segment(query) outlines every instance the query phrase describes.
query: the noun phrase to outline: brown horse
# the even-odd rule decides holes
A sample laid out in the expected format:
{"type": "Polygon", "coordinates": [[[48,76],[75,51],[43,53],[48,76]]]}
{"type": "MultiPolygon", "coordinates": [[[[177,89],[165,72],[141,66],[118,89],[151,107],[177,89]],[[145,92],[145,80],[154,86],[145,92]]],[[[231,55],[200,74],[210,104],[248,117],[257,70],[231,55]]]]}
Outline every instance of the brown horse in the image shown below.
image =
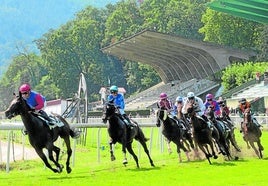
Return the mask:
{"type": "Polygon", "coordinates": [[[261,139],[262,133],[260,129],[254,122],[252,119],[252,116],[249,108],[247,108],[244,112],[244,120],[242,124],[242,131],[244,135],[243,138],[249,148],[249,145],[253,148],[256,154],[259,158],[261,158],[263,157],[262,152],[264,149],[261,143],[261,139]],[[254,143],[257,143],[258,149],[256,148],[254,143]]]}
{"type": "Polygon", "coordinates": [[[195,141],[196,144],[198,144],[198,146],[205,155],[210,165],[211,163],[210,158],[213,157],[215,158],[213,159],[217,159],[218,157],[215,152],[213,144],[212,131],[208,128],[207,123],[202,117],[196,115],[196,113],[195,109],[192,104],[188,103],[186,106],[187,108],[187,112],[191,120],[191,122],[193,129],[193,137],[195,141]],[[209,146],[212,152],[212,155],[210,152],[208,148],[208,146],[209,146]]]}
{"type": "Polygon", "coordinates": [[[231,130],[227,130],[227,129],[224,122],[216,118],[215,115],[213,107],[208,107],[206,111],[207,116],[208,118],[216,128],[217,129],[219,134],[219,138],[216,142],[222,154],[227,156],[229,160],[232,158],[230,153],[230,149],[227,140],[227,138],[229,138],[231,130]]]}
{"type": "Polygon", "coordinates": [[[231,143],[233,147],[234,147],[237,152],[241,152],[241,151],[236,141],[234,129],[235,129],[233,122],[230,118],[226,112],[226,110],[224,109],[222,109],[221,114],[221,119],[224,123],[230,130],[230,133],[228,137],[227,138],[227,142],[230,147],[230,143],[231,143]]]}

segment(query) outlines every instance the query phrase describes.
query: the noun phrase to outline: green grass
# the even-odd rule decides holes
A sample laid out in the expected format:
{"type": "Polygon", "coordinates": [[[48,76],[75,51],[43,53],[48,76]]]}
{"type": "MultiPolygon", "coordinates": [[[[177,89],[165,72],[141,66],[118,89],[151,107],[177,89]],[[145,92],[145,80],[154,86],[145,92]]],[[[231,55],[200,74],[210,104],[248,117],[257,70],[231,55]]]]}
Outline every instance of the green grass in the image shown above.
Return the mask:
{"type": "MultiPolygon", "coordinates": [[[[3,165],[0,174],[0,185],[43,185],[47,186],[54,185],[72,185],[76,186],[83,185],[133,185],[137,186],[150,185],[225,185],[267,185],[268,179],[266,173],[266,167],[268,167],[268,159],[264,150],[264,159],[258,159],[254,154],[251,149],[247,149],[243,141],[240,133],[236,134],[237,140],[243,151],[237,155],[241,158],[237,161],[225,161],[221,155],[217,160],[212,159],[212,165],[209,165],[208,160],[194,160],[187,162],[183,152],[183,162],[179,164],[177,155],[175,152],[175,146],[172,144],[173,153],[169,155],[165,145],[164,152],[161,153],[157,143],[158,133],[154,130],[153,141],[153,147],[151,153],[153,159],[156,167],[151,167],[147,157],[142,149],[139,159],[141,168],[137,170],[134,160],[128,155],[129,164],[125,167],[122,163],[123,157],[121,151],[121,145],[118,144],[115,149],[116,161],[111,162],[107,142],[108,138],[105,130],[102,131],[102,146],[104,146],[104,150],[101,150],[101,157],[100,162],[97,161],[96,144],[97,144],[96,135],[96,131],[88,132],[88,139],[86,146],[78,145],[75,154],[75,164],[71,174],[67,174],[65,170],[59,174],[55,174],[45,167],[40,159],[28,161],[18,161],[12,163],[10,172],[6,173],[3,165]]],[[[262,140],[265,151],[268,144],[268,132],[263,132],[262,140]]],[[[146,136],[149,136],[151,129],[144,129],[146,136]]],[[[133,145],[138,155],[137,143],[135,143],[133,145]]],[[[60,162],[64,165],[65,158],[65,154],[60,162]]]]}

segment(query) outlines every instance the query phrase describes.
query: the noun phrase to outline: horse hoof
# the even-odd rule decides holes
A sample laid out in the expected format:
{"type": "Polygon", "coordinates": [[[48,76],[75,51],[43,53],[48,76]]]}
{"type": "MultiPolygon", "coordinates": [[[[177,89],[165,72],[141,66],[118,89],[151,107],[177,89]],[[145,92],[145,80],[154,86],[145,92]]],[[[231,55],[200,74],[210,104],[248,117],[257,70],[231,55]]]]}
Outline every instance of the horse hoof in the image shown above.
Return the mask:
{"type": "Polygon", "coordinates": [[[236,156],[235,155],[234,160],[238,160],[239,158],[240,157],[236,156]]]}
{"type": "Polygon", "coordinates": [[[61,167],[57,167],[58,174],[59,173],[63,172],[62,171],[62,168],[61,167]]]}
{"type": "Polygon", "coordinates": [[[123,160],[123,164],[125,165],[129,163],[128,162],[127,160],[123,160]]]}
{"type": "Polygon", "coordinates": [[[69,166],[66,170],[68,174],[72,172],[72,170],[69,166]]]}
{"type": "Polygon", "coordinates": [[[115,161],[117,159],[115,157],[111,157],[111,161],[115,161]]]}

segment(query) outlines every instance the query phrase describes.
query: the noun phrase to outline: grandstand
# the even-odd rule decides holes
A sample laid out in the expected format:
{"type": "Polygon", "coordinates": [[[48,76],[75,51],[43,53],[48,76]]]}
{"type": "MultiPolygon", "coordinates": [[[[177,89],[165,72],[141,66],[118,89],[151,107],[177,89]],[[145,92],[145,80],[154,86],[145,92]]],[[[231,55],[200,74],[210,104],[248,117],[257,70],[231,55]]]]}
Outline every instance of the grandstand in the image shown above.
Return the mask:
{"type": "MultiPolygon", "coordinates": [[[[240,90],[233,93],[232,94],[228,100],[227,98],[227,104],[231,107],[235,108],[237,106],[238,102],[241,98],[245,98],[250,101],[258,100],[260,98],[264,97],[265,102],[267,102],[268,94],[268,86],[265,81],[261,81],[260,83],[256,84],[252,84],[240,90]]],[[[267,107],[266,105],[264,102],[264,106],[267,107]]]]}
{"type": "Polygon", "coordinates": [[[172,101],[175,101],[176,97],[180,95],[184,96],[189,92],[191,91],[196,93],[196,95],[200,95],[219,86],[219,84],[213,81],[207,80],[208,79],[197,80],[195,78],[185,82],[176,81],[169,83],[166,84],[162,82],[138,94],[134,96],[132,96],[126,99],[126,106],[127,110],[147,109],[156,108],[156,103],[158,100],[160,93],[163,92],[167,93],[169,97],[172,101]]]}

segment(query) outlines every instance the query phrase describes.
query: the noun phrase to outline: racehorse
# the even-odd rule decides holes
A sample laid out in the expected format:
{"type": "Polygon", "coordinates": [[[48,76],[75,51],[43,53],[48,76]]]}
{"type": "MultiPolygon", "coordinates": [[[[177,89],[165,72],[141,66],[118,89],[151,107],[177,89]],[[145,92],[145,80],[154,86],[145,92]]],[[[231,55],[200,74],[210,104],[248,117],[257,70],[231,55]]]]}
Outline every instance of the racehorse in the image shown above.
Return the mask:
{"type": "Polygon", "coordinates": [[[67,149],[67,154],[66,169],[67,173],[71,173],[72,170],[70,166],[70,158],[72,154],[72,150],[71,148],[69,136],[73,137],[77,137],[76,133],[72,130],[71,130],[69,125],[65,119],[60,116],[56,116],[64,125],[61,127],[57,127],[50,129],[48,125],[41,119],[35,115],[34,115],[32,110],[23,98],[20,92],[19,95],[14,98],[8,108],[5,112],[5,116],[10,119],[18,115],[20,115],[23,123],[28,133],[29,142],[32,145],[36,152],[43,161],[47,167],[53,171],[53,172],[58,173],[62,172],[63,165],[59,164],[58,159],[59,161],[60,148],[54,145],[54,141],[56,141],[59,136],[64,139],[67,149]],[[48,152],[49,159],[55,164],[56,168],[53,168],[48,161],[46,156],[43,151],[43,148],[47,148],[48,152]],[[56,154],[56,159],[54,159],[53,152],[56,154]]]}
{"type": "Polygon", "coordinates": [[[259,158],[261,158],[263,157],[262,152],[264,149],[261,143],[261,139],[262,133],[259,127],[258,128],[254,122],[253,124],[252,116],[250,112],[250,110],[249,108],[244,111],[244,120],[242,124],[242,131],[244,134],[243,140],[247,143],[247,144],[249,148],[248,142],[250,145],[254,150],[256,154],[259,158]],[[254,143],[257,143],[258,149],[256,148],[254,143]]]}
{"type": "Polygon", "coordinates": [[[230,161],[231,157],[229,146],[227,142],[227,138],[231,137],[230,136],[230,131],[227,131],[225,124],[226,123],[224,123],[218,119],[217,120],[215,116],[214,109],[212,107],[208,107],[206,111],[206,112],[208,118],[212,123],[218,131],[219,133],[219,138],[216,142],[218,146],[220,151],[222,154],[227,156],[230,161]]]}
{"type": "Polygon", "coordinates": [[[201,150],[205,155],[209,163],[210,164],[211,164],[210,157],[212,157],[215,159],[219,158],[218,157],[215,152],[213,144],[212,131],[208,128],[207,123],[202,117],[196,115],[196,113],[195,109],[193,105],[189,103],[187,103],[186,108],[188,109],[186,109],[189,116],[190,117],[193,130],[193,137],[195,141],[195,142],[201,150]],[[208,148],[208,144],[212,152],[212,155],[210,152],[208,148]]]}
{"type": "Polygon", "coordinates": [[[133,139],[137,140],[143,146],[144,150],[148,157],[151,165],[151,166],[155,167],[153,161],[150,156],[149,151],[146,144],[147,139],[138,124],[135,122],[136,126],[130,128],[126,126],[120,115],[118,110],[113,103],[113,100],[110,101],[104,105],[103,110],[103,114],[102,118],[105,124],[109,120],[108,128],[108,132],[110,137],[110,143],[109,141],[110,148],[111,160],[114,162],[115,158],[113,150],[113,145],[117,143],[117,142],[121,144],[122,144],[122,151],[124,155],[123,165],[124,164],[125,166],[128,162],[126,156],[126,148],[128,151],[133,157],[136,163],[137,168],[139,168],[139,165],[138,158],[134,152],[132,148],[132,145],[133,139]]]}
{"type": "Polygon", "coordinates": [[[234,125],[232,121],[228,115],[227,114],[225,110],[223,108],[221,115],[221,119],[224,123],[230,130],[230,134],[227,138],[227,142],[230,147],[230,142],[232,145],[236,150],[236,151],[241,152],[241,151],[236,141],[234,129],[235,129],[234,125]]]}
{"type": "Polygon", "coordinates": [[[156,114],[158,119],[160,120],[163,125],[162,126],[162,133],[166,138],[168,140],[168,144],[171,142],[175,143],[177,147],[177,151],[179,158],[179,162],[183,162],[182,161],[180,150],[181,148],[185,153],[188,161],[190,161],[188,150],[184,145],[183,141],[186,140],[188,141],[192,149],[194,149],[194,146],[193,141],[191,135],[186,135],[186,134],[178,124],[177,121],[176,121],[168,116],[167,110],[161,109],[159,109],[156,114]]]}

